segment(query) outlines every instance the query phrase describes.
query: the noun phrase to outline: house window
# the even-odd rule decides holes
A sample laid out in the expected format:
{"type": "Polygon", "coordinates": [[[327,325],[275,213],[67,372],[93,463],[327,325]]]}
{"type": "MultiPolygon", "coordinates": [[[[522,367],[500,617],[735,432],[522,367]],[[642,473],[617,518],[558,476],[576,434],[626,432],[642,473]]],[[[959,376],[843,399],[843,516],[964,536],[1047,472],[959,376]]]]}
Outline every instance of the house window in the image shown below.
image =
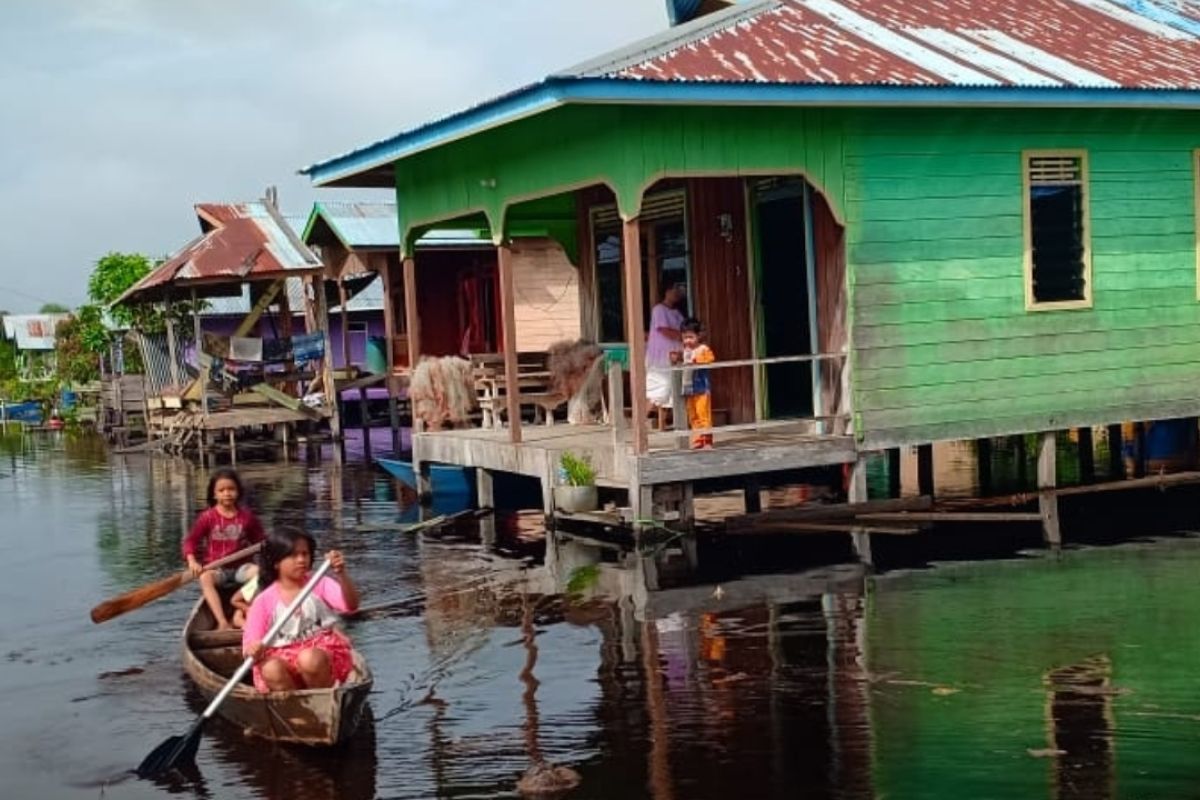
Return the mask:
{"type": "Polygon", "coordinates": [[[350,365],[365,366],[368,335],[368,323],[358,321],[349,321],[346,327],[346,333],[348,340],[350,365]]]}
{"type": "MultiPolygon", "coordinates": [[[[686,314],[691,305],[691,269],[685,208],[686,196],[682,189],[648,195],[644,198],[640,215],[643,304],[644,325],[648,325],[650,310],[668,286],[682,282],[688,289],[684,307],[679,310],[686,314]]],[[[624,308],[623,227],[615,206],[610,205],[591,209],[592,241],[595,264],[599,341],[613,343],[626,341],[624,308]]]]}
{"type": "Polygon", "coordinates": [[[1031,310],[1091,307],[1091,268],[1090,233],[1087,182],[1087,157],[1085,151],[1033,151],[1024,153],[1025,215],[1025,281],[1026,307],[1031,310]]]}

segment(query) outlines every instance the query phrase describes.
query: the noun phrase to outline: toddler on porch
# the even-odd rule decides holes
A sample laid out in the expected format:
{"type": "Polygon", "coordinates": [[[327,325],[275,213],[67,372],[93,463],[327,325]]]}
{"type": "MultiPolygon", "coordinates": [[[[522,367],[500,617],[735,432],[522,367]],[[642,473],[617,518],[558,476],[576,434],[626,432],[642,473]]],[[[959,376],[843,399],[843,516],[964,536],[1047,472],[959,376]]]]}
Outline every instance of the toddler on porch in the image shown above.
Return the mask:
{"type": "MultiPolygon", "coordinates": [[[[712,429],[713,423],[710,376],[708,369],[697,368],[685,371],[683,377],[683,392],[686,397],[689,429],[697,430],[712,429]]],[[[703,324],[696,317],[685,320],[681,328],[681,337],[684,363],[700,365],[713,363],[716,359],[710,347],[702,341],[704,332],[703,324]]],[[[713,434],[709,432],[692,435],[691,449],[709,449],[713,447],[713,434]]]]}

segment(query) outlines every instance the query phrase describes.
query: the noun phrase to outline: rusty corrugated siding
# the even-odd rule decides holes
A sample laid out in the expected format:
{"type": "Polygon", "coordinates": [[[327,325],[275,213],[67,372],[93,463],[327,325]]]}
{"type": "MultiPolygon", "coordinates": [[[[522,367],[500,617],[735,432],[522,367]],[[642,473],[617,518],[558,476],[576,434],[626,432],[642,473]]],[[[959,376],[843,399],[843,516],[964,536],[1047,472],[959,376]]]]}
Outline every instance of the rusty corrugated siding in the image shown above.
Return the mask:
{"type": "Polygon", "coordinates": [[[733,14],[701,28],[685,40],[665,36],[659,53],[644,43],[645,57],[634,63],[616,61],[608,71],[594,61],[588,71],[593,76],[671,81],[862,85],[1045,86],[1163,89],[1200,89],[1200,6],[1183,0],[945,0],[924,3],[907,0],[770,0],[756,4],[751,13],[733,14]]]}

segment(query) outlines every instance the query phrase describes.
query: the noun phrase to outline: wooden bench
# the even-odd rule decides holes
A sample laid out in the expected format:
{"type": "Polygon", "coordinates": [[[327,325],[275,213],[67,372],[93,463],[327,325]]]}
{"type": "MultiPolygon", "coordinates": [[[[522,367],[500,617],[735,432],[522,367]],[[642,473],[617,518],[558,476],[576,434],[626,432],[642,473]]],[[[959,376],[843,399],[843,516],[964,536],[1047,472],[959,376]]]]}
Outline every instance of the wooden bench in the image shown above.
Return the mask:
{"type": "MultiPolygon", "coordinates": [[[[554,411],[566,402],[566,398],[553,391],[551,374],[546,367],[546,352],[529,352],[518,354],[518,401],[520,406],[533,406],[535,422],[540,417],[545,424],[552,425],[554,421],[554,411]]],[[[507,414],[507,396],[508,388],[505,373],[503,356],[499,354],[482,354],[471,356],[477,400],[481,413],[481,425],[485,428],[500,428],[502,417],[507,414]]]]}

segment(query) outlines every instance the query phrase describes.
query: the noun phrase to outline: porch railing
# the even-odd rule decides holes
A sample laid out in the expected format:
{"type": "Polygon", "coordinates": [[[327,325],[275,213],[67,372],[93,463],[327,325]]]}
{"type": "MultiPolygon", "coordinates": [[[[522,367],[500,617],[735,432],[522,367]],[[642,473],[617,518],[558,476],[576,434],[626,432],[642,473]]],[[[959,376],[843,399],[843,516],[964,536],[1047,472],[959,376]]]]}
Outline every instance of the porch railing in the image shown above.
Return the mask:
{"type": "MultiPolygon", "coordinates": [[[[831,428],[845,430],[851,415],[822,407],[827,399],[838,402],[842,385],[842,374],[847,353],[822,353],[817,354],[730,360],[703,365],[678,365],[671,368],[673,410],[674,449],[688,448],[691,436],[703,434],[726,434],[742,432],[759,432],[796,427],[805,423],[812,424],[817,434],[829,433],[831,428]],[[721,425],[700,429],[689,429],[682,383],[685,373],[697,369],[717,370],[749,367],[754,370],[753,397],[754,421],[721,425]],[[813,364],[811,387],[814,413],[805,416],[763,419],[763,394],[765,389],[764,372],[767,367],[782,364],[813,364]],[[824,365],[833,367],[826,371],[824,365]]],[[[619,365],[612,364],[609,375],[610,403],[614,446],[624,445],[623,385],[619,365]]]]}

